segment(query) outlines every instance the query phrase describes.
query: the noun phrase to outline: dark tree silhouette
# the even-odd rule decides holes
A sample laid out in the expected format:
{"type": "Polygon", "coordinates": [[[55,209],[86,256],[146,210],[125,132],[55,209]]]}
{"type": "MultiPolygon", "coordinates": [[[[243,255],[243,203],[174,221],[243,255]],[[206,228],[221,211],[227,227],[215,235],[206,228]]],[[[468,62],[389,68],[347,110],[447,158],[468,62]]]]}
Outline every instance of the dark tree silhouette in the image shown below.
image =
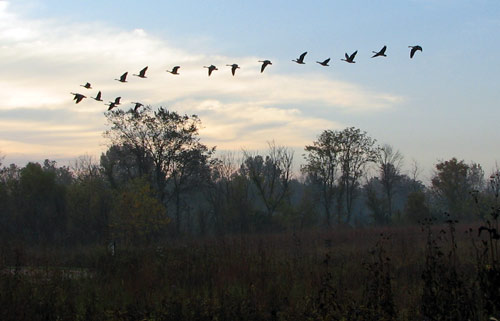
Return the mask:
{"type": "Polygon", "coordinates": [[[458,219],[465,218],[473,212],[470,206],[472,201],[471,192],[483,184],[483,172],[479,164],[475,164],[469,165],[465,164],[463,160],[459,162],[455,157],[450,160],[441,162],[437,164],[435,173],[431,181],[433,190],[444,211],[447,211],[453,218],[458,219]]]}
{"type": "Polygon", "coordinates": [[[121,146],[126,146],[135,156],[141,175],[148,175],[159,195],[161,202],[167,206],[173,202],[175,210],[175,220],[177,232],[180,232],[182,199],[184,193],[199,186],[208,172],[208,163],[215,149],[210,149],[199,141],[198,132],[201,122],[197,116],[180,115],[160,107],[157,111],[153,111],[149,105],[140,110],[134,112],[131,108],[129,111],[117,110],[106,113],[107,120],[112,127],[103,134],[110,140],[112,145],[121,146]],[[151,166],[146,165],[151,161],[151,166]]]}
{"type": "Polygon", "coordinates": [[[332,204],[335,199],[337,210],[337,224],[349,223],[352,215],[354,202],[358,195],[359,185],[359,181],[364,173],[366,164],[370,162],[376,162],[377,152],[374,147],[375,141],[364,132],[352,127],[339,131],[325,130],[313,144],[304,148],[308,153],[306,156],[306,164],[302,170],[314,179],[321,187],[323,202],[326,214],[327,224],[330,224],[332,204]]]}
{"type": "Polygon", "coordinates": [[[282,205],[288,195],[290,187],[290,182],[292,175],[293,152],[287,148],[282,146],[276,146],[274,142],[269,143],[268,153],[264,158],[260,155],[252,156],[245,151],[245,160],[242,166],[242,170],[244,171],[255,187],[258,195],[265,205],[267,217],[270,220],[280,205],[282,205]]]}
{"type": "Polygon", "coordinates": [[[377,160],[379,169],[379,178],[383,188],[387,204],[387,216],[389,220],[392,218],[393,212],[393,201],[394,195],[397,191],[397,183],[402,179],[401,170],[403,159],[403,155],[399,151],[395,151],[390,145],[386,144],[379,148],[379,152],[377,160]]]}
{"type": "Polygon", "coordinates": [[[337,191],[339,173],[338,147],[336,139],[336,132],[329,130],[325,130],[318,138],[318,140],[313,142],[313,145],[305,146],[306,156],[306,163],[301,169],[303,173],[307,175],[314,185],[319,186],[321,198],[325,212],[327,225],[331,226],[331,218],[333,210],[333,203],[335,194],[337,191]]]}

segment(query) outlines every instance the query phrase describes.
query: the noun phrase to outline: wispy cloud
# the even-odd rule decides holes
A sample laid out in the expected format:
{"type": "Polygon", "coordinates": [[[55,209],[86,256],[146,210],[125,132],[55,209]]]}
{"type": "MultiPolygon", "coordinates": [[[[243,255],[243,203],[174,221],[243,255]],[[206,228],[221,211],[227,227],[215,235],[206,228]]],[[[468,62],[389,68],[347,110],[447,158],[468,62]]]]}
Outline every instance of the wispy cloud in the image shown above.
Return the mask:
{"type": "Polygon", "coordinates": [[[320,131],[327,128],[334,129],[342,129],[343,125],[333,121],[307,116],[300,109],[284,109],[260,105],[252,102],[236,103],[222,103],[217,100],[202,100],[198,101],[190,99],[173,104],[173,109],[185,112],[194,112],[200,115],[204,125],[200,132],[208,143],[222,149],[237,149],[241,148],[254,149],[264,148],[269,140],[276,139],[280,144],[292,147],[302,147],[316,137],[320,131]]]}
{"type": "Polygon", "coordinates": [[[307,144],[323,129],[344,127],[341,123],[312,116],[311,109],[327,109],[336,112],[372,112],[393,107],[403,99],[390,93],[373,92],[358,85],[337,80],[320,73],[306,72],[292,75],[275,74],[271,65],[262,75],[258,61],[261,57],[233,57],[192,54],[165,40],[152,36],[142,29],[120,30],[101,23],[78,24],[48,20],[30,20],[9,12],[8,1],[0,1],[0,58],[2,65],[0,72],[0,110],[42,110],[50,114],[50,119],[37,112],[31,117],[18,117],[24,113],[4,114],[1,124],[0,148],[5,154],[23,152],[29,154],[34,151],[46,153],[46,158],[56,154],[69,156],[102,150],[102,132],[105,128],[104,113],[106,106],[91,99],[100,89],[106,102],[120,95],[126,109],[132,100],[155,106],[163,105],[182,112],[200,114],[204,127],[201,132],[203,140],[224,149],[261,148],[271,138],[285,145],[296,146],[307,144]],[[80,92],[89,97],[76,106],[69,92],[80,92]],[[149,68],[146,80],[131,76],[147,64],[149,68]],[[216,64],[219,69],[209,78],[203,65],[216,64]],[[234,78],[226,64],[237,63],[241,66],[234,78]],[[125,71],[129,71],[129,82],[125,84],[115,81],[125,71]],[[180,76],[174,76],[164,71],[180,64],[180,76]],[[93,89],[89,90],[79,86],[88,81],[92,83],[93,89]]]}

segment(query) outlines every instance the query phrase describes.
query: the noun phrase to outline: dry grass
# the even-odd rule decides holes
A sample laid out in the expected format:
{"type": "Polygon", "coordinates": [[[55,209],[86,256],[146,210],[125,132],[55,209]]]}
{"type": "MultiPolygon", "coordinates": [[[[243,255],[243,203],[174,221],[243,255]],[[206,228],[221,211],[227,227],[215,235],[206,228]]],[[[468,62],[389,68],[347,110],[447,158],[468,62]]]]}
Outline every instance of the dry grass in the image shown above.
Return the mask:
{"type": "MultiPolygon", "coordinates": [[[[426,309],[422,304],[426,286],[425,271],[439,271],[435,266],[429,266],[429,256],[434,257],[437,252],[429,252],[429,236],[446,258],[453,248],[461,264],[451,265],[450,260],[435,258],[442,268],[455,268],[457,278],[473,281],[453,283],[440,277],[435,280],[444,292],[451,286],[463,286],[465,293],[480,295],[481,289],[475,281],[478,275],[477,260],[470,239],[466,234],[471,225],[455,226],[454,241],[450,241],[449,226],[433,226],[426,232],[420,227],[314,230],[292,233],[284,233],[214,237],[192,240],[178,240],[145,248],[122,248],[118,245],[116,255],[112,258],[103,247],[71,249],[27,249],[20,246],[2,246],[3,270],[10,272],[0,274],[0,303],[5,308],[0,314],[2,320],[41,320],[41,316],[50,316],[49,319],[88,320],[372,320],[421,320],[426,309]],[[40,271],[52,271],[44,274],[40,271]]],[[[475,311],[482,308],[478,303],[472,307],[475,311]]]]}

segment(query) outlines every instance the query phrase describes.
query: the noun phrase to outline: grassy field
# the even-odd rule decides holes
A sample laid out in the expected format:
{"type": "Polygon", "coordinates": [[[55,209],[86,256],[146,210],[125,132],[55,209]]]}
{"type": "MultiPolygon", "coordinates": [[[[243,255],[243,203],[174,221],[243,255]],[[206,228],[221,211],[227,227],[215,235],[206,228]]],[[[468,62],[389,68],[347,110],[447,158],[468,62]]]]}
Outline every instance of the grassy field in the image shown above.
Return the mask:
{"type": "Polygon", "coordinates": [[[477,234],[479,225],[459,225],[451,223],[443,225],[425,224],[413,227],[353,229],[349,228],[255,235],[240,235],[176,241],[135,248],[121,248],[118,243],[115,256],[111,256],[106,247],[56,248],[26,248],[18,244],[3,243],[1,248],[0,301],[0,320],[469,320],[488,320],[490,316],[500,317],[500,279],[497,240],[488,233],[477,234]]]}

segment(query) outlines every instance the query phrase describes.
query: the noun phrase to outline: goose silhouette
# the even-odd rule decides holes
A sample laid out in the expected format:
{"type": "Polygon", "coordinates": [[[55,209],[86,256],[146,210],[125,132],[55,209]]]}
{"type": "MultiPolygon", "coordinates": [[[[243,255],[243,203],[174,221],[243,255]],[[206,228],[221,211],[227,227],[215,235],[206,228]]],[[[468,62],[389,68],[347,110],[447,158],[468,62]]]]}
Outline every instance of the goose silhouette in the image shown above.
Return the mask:
{"type": "Polygon", "coordinates": [[[125,73],[121,75],[119,79],[114,79],[116,80],[123,83],[128,81],[126,81],[126,80],[128,73],[129,72],[125,72],[125,73]]]}
{"type": "Polygon", "coordinates": [[[417,45],[415,46],[409,46],[409,48],[411,48],[410,54],[410,58],[414,58],[413,57],[416,52],[417,51],[421,51],[421,52],[423,51],[421,46],[417,45]]]}
{"type": "Polygon", "coordinates": [[[301,54],[298,59],[292,60],[293,61],[299,64],[305,64],[304,59],[307,53],[308,52],[305,52],[301,54]]]}
{"type": "Polygon", "coordinates": [[[371,52],[375,54],[370,58],[372,58],[380,56],[387,57],[385,53],[385,52],[387,48],[388,47],[384,45],[384,47],[379,51],[377,52],[373,51],[371,52]]]}
{"type": "Polygon", "coordinates": [[[139,73],[140,74],[133,74],[133,76],[136,76],[142,78],[148,78],[145,75],[148,68],[148,66],[146,66],[146,67],[142,69],[139,73]]]}
{"type": "Polygon", "coordinates": [[[317,63],[323,66],[329,66],[328,64],[330,60],[330,58],[327,59],[321,62],[320,61],[316,61],[317,63]]]}
{"type": "Polygon", "coordinates": [[[349,63],[355,63],[354,59],[357,53],[357,50],[349,56],[346,52],[345,54],[345,58],[347,59],[340,59],[349,63]]]}
{"type": "Polygon", "coordinates": [[[97,97],[92,97],[94,100],[99,101],[103,101],[101,98],[101,91],[99,91],[97,95],[95,96],[97,97]]]}
{"type": "Polygon", "coordinates": [[[261,70],[261,74],[263,72],[266,67],[266,66],[271,65],[272,65],[272,62],[269,60],[262,60],[264,61],[259,61],[257,62],[262,62],[261,70]]]}
{"type": "Polygon", "coordinates": [[[231,71],[233,76],[235,75],[236,69],[237,69],[241,68],[237,65],[239,64],[233,64],[229,65],[229,64],[225,66],[229,66],[231,67],[231,71]]]}
{"type": "Polygon", "coordinates": [[[73,94],[74,96],[73,100],[75,100],[75,104],[77,104],[83,100],[84,98],[88,98],[82,94],[77,93],[73,93],[71,92],[72,96],[73,94]]]}
{"type": "Polygon", "coordinates": [[[178,71],[180,67],[181,66],[174,66],[172,70],[172,71],[167,70],[167,72],[168,72],[175,75],[179,75],[178,71]]]}
{"type": "Polygon", "coordinates": [[[116,107],[116,104],[113,102],[109,102],[109,104],[105,104],[106,106],[110,106],[109,107],[107,110],[109,111],[116,107]]]}
{"type": "Polygon", "coordinates": [[[135,113],[137,110],[137,109],[145,105],[141,104],[143,103],[136,102],[132,102],[132,104],[135,104],[134,111],[135,113]]]}
{"type": "Polygon", "coordinates": [[[204,66],[204,68],[208,68],[208,76],[211,76],[211,74],[214,70],[218,70],[216,66],[212,65],[208,66],[210,67],[204,66]]]}

